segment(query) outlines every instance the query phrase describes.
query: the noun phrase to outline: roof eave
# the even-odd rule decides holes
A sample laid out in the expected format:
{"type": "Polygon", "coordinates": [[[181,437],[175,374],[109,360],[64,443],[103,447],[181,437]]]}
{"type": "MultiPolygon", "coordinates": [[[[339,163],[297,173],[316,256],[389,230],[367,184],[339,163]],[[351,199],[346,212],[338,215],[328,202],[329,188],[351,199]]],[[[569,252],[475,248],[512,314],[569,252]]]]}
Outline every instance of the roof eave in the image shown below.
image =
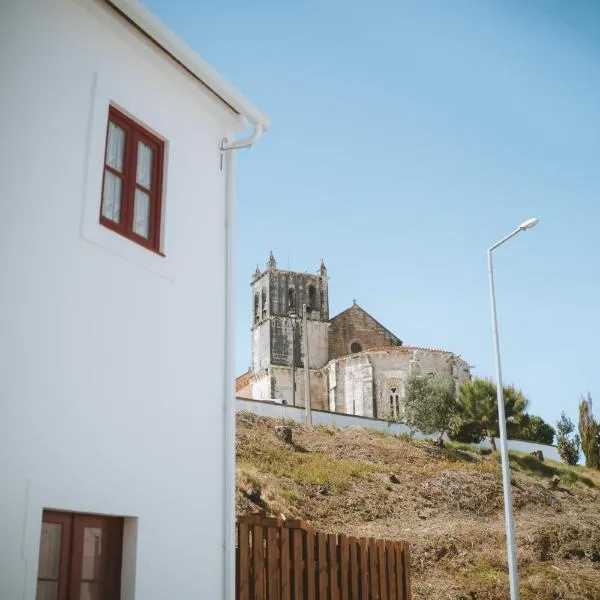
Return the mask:
{"type": "Polygon", "coordinates": [[[106,0],[106,2],[128,19],[168,54],[185,68],[192,75],[207,87],[226,104],[254,125],[260,125],[264,131],[269,130],[271,120],[258,109],[228,83],[204,60],[150,11],[143,6],[136,0],[106,0]]]}

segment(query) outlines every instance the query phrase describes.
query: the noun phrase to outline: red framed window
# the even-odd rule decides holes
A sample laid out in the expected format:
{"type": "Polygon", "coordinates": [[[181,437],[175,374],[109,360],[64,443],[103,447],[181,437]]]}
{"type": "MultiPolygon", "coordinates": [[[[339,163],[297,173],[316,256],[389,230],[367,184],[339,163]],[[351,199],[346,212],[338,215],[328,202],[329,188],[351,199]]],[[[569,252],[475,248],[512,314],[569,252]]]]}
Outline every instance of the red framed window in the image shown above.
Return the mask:
{"type": "Polygon", "coordinates": [[[100,223],[127,238],[155,252],[160,252],[161,211],[164,155],[164,142],[112,106],[109,107],[100,216],[100,223]]]}
{"type": "Polygon", "coordinates": [[[118,600],[120,596],[122,549],[123,519],[120,518],[49,511],[43,511],[38,570],[36,600],[118,600]]]}

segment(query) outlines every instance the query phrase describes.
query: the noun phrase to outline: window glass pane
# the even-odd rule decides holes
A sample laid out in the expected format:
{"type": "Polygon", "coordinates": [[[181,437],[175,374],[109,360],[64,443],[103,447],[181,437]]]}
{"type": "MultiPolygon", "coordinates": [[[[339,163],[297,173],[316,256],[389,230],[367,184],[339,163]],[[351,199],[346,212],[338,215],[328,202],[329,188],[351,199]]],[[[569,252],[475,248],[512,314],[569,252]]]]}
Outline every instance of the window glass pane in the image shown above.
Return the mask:
{"type": "Polygon", "coordinates": [[[60,554],[62,525],[53,523],[42,523],[38,570],[38,578],[45,578],[58,579],[60,563],[60,554]]]}
{"type": "Polygon", "coordinates": [[[135,233],[147,239],[149,237],[150,225],[150,196],[146,193],[136,188],[135,196],[134,215],[134,220],[133,229],[135,233]]]}
{"type": "Polygon", "coordinates": [[[102,584],[99,582],[82,582],[80,586],[80,593],[79,600],[109,600],[102,592],[102,584]]]}
{"type": "Polygon", "coordinates": [[[106,218],[116,223],[120,223],[121,197],[121,191],[122,183],[120,177],[116,176],[108,170],[105,170],[105,175],[102,208],[102,215],[106,218]]]}
{"type": "Polygon", "coordinates": [[[99,579],[102,575],[102,529],[99,528],[85,527],[83,535],[82,568],[82,580],[88,580],[99,579]]]}
{"type": "Polygon", "coordinates": [[[151,189],[152,181],[153,153],[153,149],[142,142],[139,142],[138,146],[137,169],[137,173],[136,180],[138,184],[143,186],[148,189],[151,189]]]}
{"type": "Polygon", "coordinates": [[[124,152],[126,135],[124,130],[117,125],[109,121],[106,158],[106,164],[120,172],[123,170],[124,152]]]}
{"type": "Polygon", "coordinates": [[[36,600],[57,600],[58,596],[58,581],[38,581],[36,595],[36,600]]]}

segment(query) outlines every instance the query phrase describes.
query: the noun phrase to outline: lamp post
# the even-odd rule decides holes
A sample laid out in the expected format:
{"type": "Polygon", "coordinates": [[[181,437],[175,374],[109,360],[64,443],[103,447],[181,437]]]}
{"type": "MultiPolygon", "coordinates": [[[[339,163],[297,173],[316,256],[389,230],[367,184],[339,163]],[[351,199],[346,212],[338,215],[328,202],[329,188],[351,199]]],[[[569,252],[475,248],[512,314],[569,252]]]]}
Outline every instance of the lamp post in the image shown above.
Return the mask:
{"type": "Polygon", "coordinates": [[[309,353],[308,326],[307,314],[313,310],[304,303],[302,309],[304,348],[304,383],[305,405],[305,419],[307,425],[312,425],[312,417],[310,387],[309,353]]]}
{"type": "Polygon", "coordinates": [[[290,310],[289,316],[291,320],[292,328],[292,351],[291,355],[292,367],[292,406],[296,406],[296,361],[295,338],[296,321],[297,315],[294,310],[290,310]]]}
{"type": "Polygon", "coordinates": [[[497,248],[521,232],[533,228],[538,222],[538,218],[531,218],[523,223],[511,233],[493,245],[487,250],[489,279],[495,360],[499,422],[503,484],[508,565],[509,570],[510,600],[519,600],[518,570],[517,565],[512,508],[510,470],[507,441],[505,411],[501,367],[494,281],[493,272],[492,252],[497,248]]]}

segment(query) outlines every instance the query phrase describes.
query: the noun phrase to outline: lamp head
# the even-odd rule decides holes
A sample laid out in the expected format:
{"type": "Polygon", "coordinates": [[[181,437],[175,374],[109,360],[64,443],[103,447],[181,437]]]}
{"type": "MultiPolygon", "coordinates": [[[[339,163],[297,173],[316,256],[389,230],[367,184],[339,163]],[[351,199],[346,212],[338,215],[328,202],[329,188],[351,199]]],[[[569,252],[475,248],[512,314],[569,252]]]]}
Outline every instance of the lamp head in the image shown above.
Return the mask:
{"type": "Polygon", "coordinates": [[[522,231],[525,231],[530,229],[534,227],[539,221],[539,219],[534,217],[527,220],[520,225],[518,229],[522,231]]]}

